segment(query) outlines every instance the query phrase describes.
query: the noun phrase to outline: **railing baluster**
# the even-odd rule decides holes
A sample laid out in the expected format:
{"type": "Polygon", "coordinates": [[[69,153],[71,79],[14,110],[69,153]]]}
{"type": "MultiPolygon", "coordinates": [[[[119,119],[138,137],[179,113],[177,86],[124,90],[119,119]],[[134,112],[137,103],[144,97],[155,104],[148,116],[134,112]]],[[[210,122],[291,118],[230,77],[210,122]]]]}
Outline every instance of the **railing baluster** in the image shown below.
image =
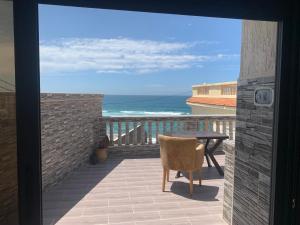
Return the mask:
{"type": "Polygon", "coordinates": [[[152,121],[148,121],[148,139],[149,139],[148,143],[151,144],[152,144],[152,121]]]}
{"type": "Polygon", "coordinates": [[[170,122],[170,132],[173,133],[174,125],[174,121],[172,119],[170,122]]]}
{"type": "Polygon", "coordinates": [[[194,120],[195,131],[199,131],[199,124],[197,119],[194,120]]]}
{"type": "Polygon", "coordinates": [[[145,132],[144,125],[144,121],[141,121],[141,130],[140,128],[141,134],[141,144],[144,145],[145,143],[145,132]]]}
{"type": "Polygon", "coordinates": [[[219,133],[220,133],[220,121],[218,119],[216,122],[216,132],[219,133]]]}
{"type": "Polygon", "coordinates": [[[208,131],[209,129],[209,120],[207,119],[205,119],[204,124],[204,131],[208,131]]]}
{"type": "Polygon", "coordinates": [[[189,131],[193,131],[194,130],[194,126],[193,121],[191,118],[187,121],[186,125],[186,129],[189,131]]]}
{"type": "Polygon", "coordinates": [[[122,126],[122,122],[120,121],[118,121],[118,145],[121,146],[122,144],[122,129],[121,131],[122,126]]]}
{"type": "Polygon", "coordinates": [[[234,120],[232,120],[233,126],[233,139],[235,139],[235,135],[236,125],[236,121],[234,120]]]}
{"type": "Polygon", "coordinates": [[[125,145],[129,145],[129,123],[127,120],[125,123],[125,131],[126,129],[125,133],[126,131],[125,136],[125,145]]]}
{"type": "Polygon", "coordinates": [[[214,131],[214,121],[210,120],[209,123],[209,131],[214,131]]]}
{"type": "Polygon", "coordinates": [[[110,145],[113,146],[114,144],[113,129],[113,122],[111,121],[109,121],[110,135],[110,145]]]}
{"type": "Polygon", "coordinates": [[[181,121],[179,120],[176,121],[177,126],[176,127],[176,131],[181,131],[182,129],[181,121]]]}
{"type": "Polygon", "coordinates": [[[158,136],[159,134],[159,129],[160,121],[156,121],[156,144],[160,143],[159,142],[158,136]]]}
{"type": "Polygon", "coordinates": [[[163,134],[167,133],[166,132],[166,120],[163,120],[163,134]]]}
{"type": "Polygon", "coordinates": [[[193,123],[192,119],[189,119],[187,122],[187,130],[189,131],[193,130],[193,123]]]}
{"type": "Polygon", "coordinates": [[[184,130],[184,127],[183,129],[184,125],[183,121],[178,121],[178,131],[180,131],[184,130]]]}
{"type": "Polygon", "coordinates": [[[226,120],[223,120],[222,123],[222,134],[226,134],[226,120]]]}
{"type": "Polygon", "coordinates": [[[233,140],[233,123],[231,119],[229,122],[229,139],[232,140],[233,140]]]}
{"type": "Polygon", "coordinates": [[[205,121],[204,120],[200,120],[201,126],[201,131],[204,131],[205,129],[205,121]]]}
{"type": "Polygon", "coordinates": [[[198,127],[198,131],[201,131],[202,130],[201,121],[202,120],[198,120],[197,123],[198,127]]]}
{"type": "Polygon", "coordinates": [[[133,123],[133,144],[136,145],[137,145],[137,123],[135,120],[133,123]]]}

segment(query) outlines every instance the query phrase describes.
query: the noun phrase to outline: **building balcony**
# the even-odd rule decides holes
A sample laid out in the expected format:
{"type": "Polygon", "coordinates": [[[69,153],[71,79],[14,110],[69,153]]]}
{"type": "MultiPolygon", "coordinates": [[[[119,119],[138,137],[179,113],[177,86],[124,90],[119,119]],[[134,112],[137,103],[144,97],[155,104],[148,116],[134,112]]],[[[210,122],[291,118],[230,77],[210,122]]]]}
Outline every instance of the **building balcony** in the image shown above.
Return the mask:
{"type": "MultiPolygon", "coordinates": [[[[170,182],[167,183],[166,192],[161,192],[162,174],[161,160],[157,157],[147,156],[136,158],[119,157],[110,157],[105,163],[96,165],[85,165],[74,171],[60,183],[44,192],[43,200],[44,214],[44,225],[56,224],[60,225],[93,224],[145,225],[150,224],[156,225],[165,224],[190,224],[194,225],[199,224],[212,224],[217,225],[226,224],[223,219],[223,201],[224,179],[217,172],[214,167],[208,168],[205,162],[203,166],[203,177],[202,186],[198,186],[198,182],[194,181],[194,192],[191,197],[188,193],[188,179],[182,177],[175,180],[175,171],[171,171],[170,176],[170,182]]],[[[222,167],[224,165],[224,155],[217,155],[216,157],[222,167]]]]}
{"type": "Polygon", "coordinates": [[[162,168],[160,160],[158,136],[167,132],[191,130],[196,131],[213,131],[227,135],[232,143],[235,136],[235,116],[229,115],[189,116],[113,117],[102,117],[101,108],[102,95],[54,94],[43,94],[41,97],[42,147],[43,195],[43,209],[44,225],[57,224],[135,224],[223,224],[230,219],[232,204],[232,163],[224,153],[225,145],[221,145],[215,156],[220,165],[225,169],[225,177],[219,175],[215,167],[208,167],[206,160],[203,166],[202,187],[195,180],[193,196],[189,195],[188,179],[182,177],[175,179],[176,171],[172,171],[166,187],[166,192],[162,192],[162,168]],[[105,162],[94,165],[89,164],[89,156],[99,146],[99,142],[104,135],[109,135],[110,145],[108,149],[109,157],[105,162]]]}

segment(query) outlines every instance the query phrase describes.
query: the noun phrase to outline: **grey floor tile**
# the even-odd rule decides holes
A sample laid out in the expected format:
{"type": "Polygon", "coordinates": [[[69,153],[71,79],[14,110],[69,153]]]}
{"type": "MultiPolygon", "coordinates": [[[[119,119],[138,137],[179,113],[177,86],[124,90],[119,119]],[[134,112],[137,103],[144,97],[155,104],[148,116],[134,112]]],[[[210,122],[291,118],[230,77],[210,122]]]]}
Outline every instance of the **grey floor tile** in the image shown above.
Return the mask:
{"type": "MultiPolygon", "coordinates": [[[[60,184],[43,193],[44,217],[45,225],[52,225],[56,224],[65,225],[89,224],[148,225],[194,225],[198,224],[221,225],[225,224],[222,218],[222,208],[224,179],[219,176],[214,168],[208,168],[204,164],[203,185],[199,186],[195,180],[193,197],[188,194],[188,180],[183,177],[175,179],[176,171],[171,171],[170,176],[170,181],[166,185],[166,192],[161,192],[161,187],[162,171],[160,159],[156,158],[150,159],[124,159],[118,164],[114,162],[114,159],[110,159],[103,165],[100,164],[95,166],[88,165],[77,170],[60,184]]],[[[224,165],[224,156],[216,156],[221,165],[224,165]]]]}

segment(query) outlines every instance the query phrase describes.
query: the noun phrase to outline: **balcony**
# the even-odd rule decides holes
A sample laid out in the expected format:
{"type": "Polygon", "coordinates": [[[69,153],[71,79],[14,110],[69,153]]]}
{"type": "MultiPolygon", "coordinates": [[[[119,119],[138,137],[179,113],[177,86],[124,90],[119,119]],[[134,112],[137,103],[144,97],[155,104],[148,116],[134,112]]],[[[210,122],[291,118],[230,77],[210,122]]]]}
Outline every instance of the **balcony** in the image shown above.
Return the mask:
{"type": "MultiPolygon", "coordinates": [[[[100,125],[110,137],[109,158],[105,163],[94,165],[85,164],[70,173],[60,182],[44,191],[43,205],[44,209],[44,225],[57,224],[63,225],[68,224],[135,224],[216,224],[226,224],[223,218],[223,207],[224,177],[220,176],[214,167],[208,168],[206,160],[203,166],[203,181],[201,187],[194,181],[194,194],[190,196],[188,190],[188,180],[184,177],[175,179],[175,171],[171,171],[170,180],[166,187],[166,192],[161,192],[162,170],[159,154],[158,134],[173,131],[188,130],[211,131],[227,134],[230,138],[234,140],[235,126],[235,116],[213,115],[215,116],[189,116],[157,117],[108,117],[100,118],[100,125]]],[[[225,161],[225,155],[221,148],[216,156],[217,161],[224,169],[225,161]]]]}
{"type": "MultiPolygon", "coordinates": [[[[226,224],[222,218],[224,180],[217,172],[214,167],[209,168],[204,163],[202,187],[196,181],[194,185],[194,193],[191,198],[188,193],[188,180],[183,177],[175,179],[175,171],[170,172],[170,181],[166,187],[166,192],[161,192],[162,172],[161,164],[159,158],[140,158],[134,159],[110,157],[105,163],[93,166],[89,165],[84,166],[75,171],[62,182],[44,193],[44,224],[47,225],[53,224],[64,225],[70,224],[74,225],[79,224],[113,224],[125,225],[129,224],[142,225],[151,224],[155,225],[164,224],[212,224],[217,225],[226,224]]],[[[220,164],[224,167],[224,155],[217,155],[216,157],[220,164]]]]}

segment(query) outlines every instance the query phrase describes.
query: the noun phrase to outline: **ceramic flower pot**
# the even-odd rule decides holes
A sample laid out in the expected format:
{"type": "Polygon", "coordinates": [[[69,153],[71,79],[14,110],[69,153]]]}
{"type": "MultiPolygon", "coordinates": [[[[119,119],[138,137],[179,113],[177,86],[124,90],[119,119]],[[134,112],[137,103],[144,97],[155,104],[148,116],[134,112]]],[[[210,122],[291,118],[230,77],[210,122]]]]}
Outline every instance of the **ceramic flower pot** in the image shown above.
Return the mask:
{"type": "Polygon", "coordinates": [[[106,160],[108,155],[107,152],[107,148],[100,148],[95,151],[97,157],[100,162],[102,162],[106,160]]]}

